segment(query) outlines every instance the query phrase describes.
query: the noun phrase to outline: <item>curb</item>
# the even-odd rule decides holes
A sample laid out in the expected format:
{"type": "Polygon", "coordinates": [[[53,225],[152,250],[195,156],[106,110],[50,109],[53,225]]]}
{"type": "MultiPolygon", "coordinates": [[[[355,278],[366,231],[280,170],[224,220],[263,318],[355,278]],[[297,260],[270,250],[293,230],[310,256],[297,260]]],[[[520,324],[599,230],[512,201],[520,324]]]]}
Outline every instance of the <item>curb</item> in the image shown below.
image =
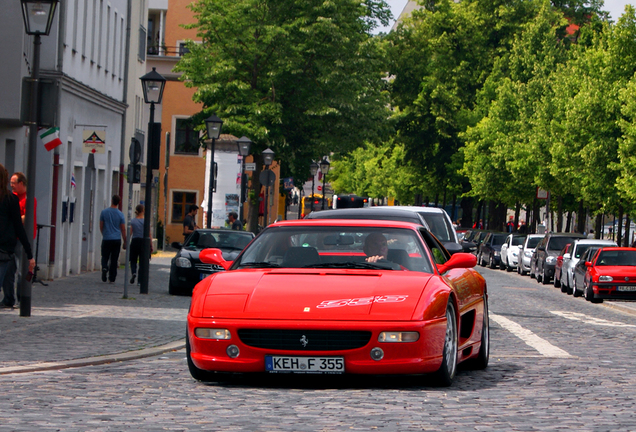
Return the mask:
{"type": "Polygon", "coordinates": [[[127,361],[149,357],[172,351],[176,351],[185,348],[185,338],[177,341],[155,347],[115,354],[77,359],[57,362],[44,362],[21,366],[8,367],[0,368],[0,375],[4,375],[42,371],[58,370],[79,367],[99,365],[117,362],[127,361]]]}
{"type": "Polygon", "coordinates": [[[607,307],[613,309],[632,315],[636,315],[636,309],[633,307],[626,306],[622,305],[619,303],[615,303],[603,302],[602,304],[607,307]]]}

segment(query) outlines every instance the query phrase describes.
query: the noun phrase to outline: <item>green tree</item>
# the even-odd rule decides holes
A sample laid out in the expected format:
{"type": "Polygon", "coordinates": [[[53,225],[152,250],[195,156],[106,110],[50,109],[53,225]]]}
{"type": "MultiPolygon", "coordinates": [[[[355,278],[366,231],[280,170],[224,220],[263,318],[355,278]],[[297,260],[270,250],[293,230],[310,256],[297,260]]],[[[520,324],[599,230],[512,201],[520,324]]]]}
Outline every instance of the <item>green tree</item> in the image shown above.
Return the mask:
{"type": "MultiPolygon", "coordinates": [[[[332,0],[327,2],[315,0],[292,0],[284,2],[269,0],[201,0],[191,4],[197,22],[189,27],[196,28],[202,44],[188,44],[190,51],[176,66],[186,84],[197,89],[193,100],[203,103],[204,109],[197,118],[200,122],[211,113],[215,113],[224,120],[224,131],[238,136],[247,135],[254,143],[252,152],[257,163],[256,180],[261,168],[260,152],[268,147],[275,151],[277,159],[282,161],[282,175],[306,179],[310,162],[327,154],[347,152],[368,141],[375,141],[382,132],[388,131],[387,112],[388,95],[383,77],[385,72],[381,39],[370,34],[377,22],[387,23],[391,13],[383,0],[332,0]]],[[[257,222],[256,202],[251,202],[247,229],[254,230],[257,222]]],[[[252,182],[252,190],[261,190],[257,182],[252,182]]]]}

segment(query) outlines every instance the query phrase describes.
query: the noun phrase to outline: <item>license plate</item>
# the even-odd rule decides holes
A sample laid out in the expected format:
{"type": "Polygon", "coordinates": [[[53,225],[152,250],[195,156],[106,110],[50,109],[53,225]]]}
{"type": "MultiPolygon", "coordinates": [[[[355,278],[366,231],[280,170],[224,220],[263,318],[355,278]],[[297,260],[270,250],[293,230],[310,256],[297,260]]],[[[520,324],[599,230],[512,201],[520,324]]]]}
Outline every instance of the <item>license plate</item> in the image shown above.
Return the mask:
{"type": "Polygon", "coordinates": [[[265,370],[272,373],[301,373],[324,374],[341,374],[345,372],[344,357],[308,357],[286,356],[265,356],[265,370]]]}
{"type": "Polygon", "coordinates": [[[618,286],[617,289],[619,291],[636,291],[636,286],[618,286]]]}

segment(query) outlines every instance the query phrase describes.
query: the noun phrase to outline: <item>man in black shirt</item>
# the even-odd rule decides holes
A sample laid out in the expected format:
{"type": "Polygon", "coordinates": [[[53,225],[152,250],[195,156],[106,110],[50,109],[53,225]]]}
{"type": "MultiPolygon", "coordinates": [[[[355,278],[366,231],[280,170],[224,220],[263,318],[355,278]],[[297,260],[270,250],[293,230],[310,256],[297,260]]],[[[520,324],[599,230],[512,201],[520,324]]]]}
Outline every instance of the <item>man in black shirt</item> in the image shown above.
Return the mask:
{"type": "Polygon", "coordinates": [[[199,207],[194,204],[190,205],[188,214],[184,218],[183,223],[183,227],[184,243],[187,238],[194,230],[200,228],[196,225],[195,218],[199,207]]]}

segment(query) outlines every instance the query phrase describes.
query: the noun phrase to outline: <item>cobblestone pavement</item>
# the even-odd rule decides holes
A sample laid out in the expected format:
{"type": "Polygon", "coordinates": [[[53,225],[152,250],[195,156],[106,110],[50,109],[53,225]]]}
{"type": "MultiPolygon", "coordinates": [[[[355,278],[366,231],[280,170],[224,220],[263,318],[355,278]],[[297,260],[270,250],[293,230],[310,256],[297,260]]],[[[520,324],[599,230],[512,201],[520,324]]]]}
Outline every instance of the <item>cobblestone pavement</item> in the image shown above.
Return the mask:
{"type": "Polygon", "coordinates": [[[181,348],[185,333],[187,312],[191,297],[169,296],[168,291],[170,257],[153,257],[150,267],[149,294],[139,294],[139,286],[128,284],[128,298],[124,299],[124,269],[119,270],[116,282],[112,284],[101,282],[101,272],[90,272],[49,281],[47,286],[33,284],[31,317],[20,317],[19,306],[12,310],[0,310],[0,374],[13,371],[17,367],[63,365],[65,361],[95,357],[94,362],[107,361],[125,352],[139,352],[172,343],[181,348]]]}
{"type": "MultiPolygon", "coordinates": [[[[177,350],[143,359],[60,370],[0,375],[0,431],[163,431],[230,431],[412,431],[430,430],[459,431],[624,431],[635,430],[636,366],[631,349],[636,335],[636,315],[604,305],[595,305],[563,294],[557,289],[515,274],[479,268],[487,279],[490,296],[492,350],[490,367],[483,371],[461,370],[452,388],[435,388],[423,377],[355,376],[351,377],[261,376],[239,376],[217,383],[202,384],[193,380],[187,370],[184,350],[177,350]]],[[[147,302],[154,302],[156,310],[186,308],[183,298],[162,299],[163,294],[149,294],[147,302]]],[[[183,333],[184,323],[179,320],[151,319],[158,328],[178,327],[172,333],[176,339],[183,333]]],[[[104,306],[120,306],[120,299],[114,295],[104,306]]],[[[115,331],[111,343],[119,344],[115,331]]],[[[143,319],[134,319],[136,325],[142,325],[143,319]]]]}

